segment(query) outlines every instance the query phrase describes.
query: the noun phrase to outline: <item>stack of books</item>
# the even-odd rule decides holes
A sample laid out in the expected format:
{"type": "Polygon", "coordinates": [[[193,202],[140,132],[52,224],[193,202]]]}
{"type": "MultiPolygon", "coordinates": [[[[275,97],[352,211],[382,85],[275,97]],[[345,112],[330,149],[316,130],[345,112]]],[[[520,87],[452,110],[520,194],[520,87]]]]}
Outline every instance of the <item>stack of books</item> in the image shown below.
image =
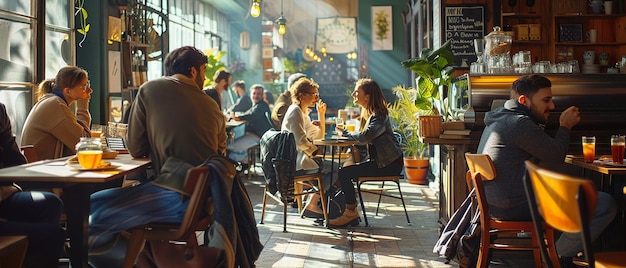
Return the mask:
{"type": "Polygon", "coordinates": [[[469,139],[470,137],[471,130],[469,129],[465,129],[465,125],[464,122],[447,122],[443,124],[443,132],[444,133],[440,134],[439,138],[444,139],[469,139]]]}

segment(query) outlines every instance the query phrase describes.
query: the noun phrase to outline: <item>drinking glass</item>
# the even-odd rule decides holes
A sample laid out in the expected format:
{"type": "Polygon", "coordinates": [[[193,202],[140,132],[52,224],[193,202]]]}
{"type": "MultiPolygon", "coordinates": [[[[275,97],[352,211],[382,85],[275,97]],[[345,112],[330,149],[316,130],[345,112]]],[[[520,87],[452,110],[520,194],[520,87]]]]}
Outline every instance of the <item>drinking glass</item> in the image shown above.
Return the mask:
{"type": "Polygon", "coordinates": [[[92,125],[90,129],[91,137],[94,138],[99,138],[104,135],[105,132],[106,134],[106,126],[94,124],[95,125],[92,125]]]}
{"type": "Polygon", "coordinates": [[[623,164],[624,162],[624,156],[625,146],[626,142],[625,141],[626,137],[623,135],[612,135],[611,138],[611,147],[612,157],[613,163],[618,164],[623,164]]]}
{"type": "Polygon", "coordinates": [[[84,138],[80,138],[80,142],[76,146],[77,156],[79,164],[85,169],[93,169],[98,167],[102,158],[103,152],[100,138],[84,138]]]}
{"type": "Polygon", "coordinates": [[[335,122],[336,124],[336,128],[338,129],[337,134],[340,135],[342,134],[344,127],[344,119],[341,117],[337,117],[335,122]]]}
{"type": "Polygon", "coordinates": [[[595,147],[596,137],[594,136],[582,136],[582,142],[584,161],[587,162],[593,162],[595,158],[595,147]]]}
{"type": "Polygon", "coordinates": [[[350,119],[352,120],[348,120],[345,124],[347,131],[351,132],[349,133],[354,133],[356,129],[356,120],[350,119]]]}

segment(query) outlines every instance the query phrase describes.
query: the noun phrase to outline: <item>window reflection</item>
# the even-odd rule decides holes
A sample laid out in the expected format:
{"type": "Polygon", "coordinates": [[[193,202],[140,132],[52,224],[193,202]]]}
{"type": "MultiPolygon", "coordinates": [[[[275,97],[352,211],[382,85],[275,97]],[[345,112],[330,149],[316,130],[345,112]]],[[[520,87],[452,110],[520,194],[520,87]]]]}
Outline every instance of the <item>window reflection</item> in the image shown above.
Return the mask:
{"type": "Polygon", "coordinates": [[[2,0],[4,1],[0,1],[0,9],[2,10],[6,10],[25,15],[30,15],[31,13],[31,0],[2,0]]]}
{"type": "Polygon", "coordinates": [[[46,0],[46,24],[64,27],[69,28],[70,27],[69,14],[69,3],[74,1],[60,0],[46,0]]]}
{"type": "Polygon", "coordinates": [[[46,33],[46,59],[45,78],[51,78],[55,76],[59,69],[63,67],[68,65],[72,65],[72,54],[70,42],[69,37],[69,33],[64,32],[60,32],[48,30],[46,33]]]}
{"type": "Polygon", "coordinates": [[[24,23],[0,19],[0,81],[17,82],[32,82],[32,73],[34,61],[32,58],[32,28],[28,23],[24,23]]]}
{"type": "Polygon", "coordinates": [[[31,102],[32,97],[31,94],[31,88],[27,87],[6,87],[0,86],[0,102],[6,106],[9,117],[11,121],[12,130],[15,132],[17,142],[19,143],[21,137],[21,133],[28,113],[32,107],[31,102]]]}

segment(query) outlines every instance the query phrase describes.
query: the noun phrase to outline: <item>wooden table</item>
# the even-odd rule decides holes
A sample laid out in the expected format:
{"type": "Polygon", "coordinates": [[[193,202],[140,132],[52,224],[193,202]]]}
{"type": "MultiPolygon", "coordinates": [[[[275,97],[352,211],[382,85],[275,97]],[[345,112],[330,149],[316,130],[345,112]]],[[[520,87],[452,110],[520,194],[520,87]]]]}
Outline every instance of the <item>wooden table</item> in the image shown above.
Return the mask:
{"type": "Polygon", "coordinates": [[[26,184],[30,187],[53,188],[63,188],[64,194],[64,207],[67,214],[67,229],[71,247],[70,257],[71,267],[88,267],[88,238],[90,206],[90,194],[101,189],[120,185],[125,175],[139,169],[148,167],[151,163],[149,159],[134,159],[128,154],[120,154],[114,159],[106,160],[119,167],[115,169],[103,171],[80,171],[71,166],[65,165],[66,158],[51,160],[45,160],[8,168],[0,169],[0,183],[7,183],[14,182],[26,184]]]}

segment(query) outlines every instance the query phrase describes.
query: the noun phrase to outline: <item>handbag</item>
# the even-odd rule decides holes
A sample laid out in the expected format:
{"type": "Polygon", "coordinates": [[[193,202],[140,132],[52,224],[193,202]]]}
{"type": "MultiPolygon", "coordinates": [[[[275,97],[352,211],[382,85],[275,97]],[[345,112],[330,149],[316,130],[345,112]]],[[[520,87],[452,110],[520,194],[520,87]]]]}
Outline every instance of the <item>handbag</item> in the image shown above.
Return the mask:
{"type": "Polygon", "coordinates": [[[203,268],[226,267],[226,261],[224,251],[225,250],[213,247],[198,246],[194,231],[189,236],[186,244],[176,244],[163,240],[159,240],[147,241],[143,251],[140,254],[136,263],[136,268],[203,268]]]}

